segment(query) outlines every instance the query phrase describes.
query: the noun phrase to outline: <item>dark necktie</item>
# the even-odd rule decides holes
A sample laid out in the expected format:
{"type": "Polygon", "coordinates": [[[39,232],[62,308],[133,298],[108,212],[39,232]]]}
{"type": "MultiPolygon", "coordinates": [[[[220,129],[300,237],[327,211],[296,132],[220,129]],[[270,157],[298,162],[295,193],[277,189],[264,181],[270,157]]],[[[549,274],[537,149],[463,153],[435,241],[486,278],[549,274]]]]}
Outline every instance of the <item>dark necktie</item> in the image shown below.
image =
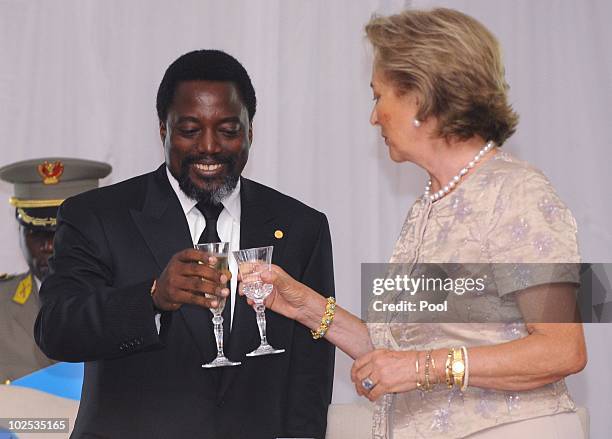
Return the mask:
{"type": "Polygon", "coordinates": [[[221,242],[217,231],[217,224],[218,218],[223,208],[223,204],[216,205],[200,202],[195,207],[202,213],[206,220],[206,226],[199,238],[198,243],[208,243],[221,242]]]}
{"type": "MultiPolygon", "coordinates": [[[[206,220],[206,226],[199,238],[198,243],[205,243],[220,242],[221,240],[217,231],[217,224],[218,218],[223,208],[222,204],[215,205],[207,203],[199,202],[195,207],[202,213],[206,220]]],[[[231,299],[229,296],[226,301],[226,305],[222,313],[223,320],[224,348],[226,355],[229,341],[231,316],[231,299]]]]}

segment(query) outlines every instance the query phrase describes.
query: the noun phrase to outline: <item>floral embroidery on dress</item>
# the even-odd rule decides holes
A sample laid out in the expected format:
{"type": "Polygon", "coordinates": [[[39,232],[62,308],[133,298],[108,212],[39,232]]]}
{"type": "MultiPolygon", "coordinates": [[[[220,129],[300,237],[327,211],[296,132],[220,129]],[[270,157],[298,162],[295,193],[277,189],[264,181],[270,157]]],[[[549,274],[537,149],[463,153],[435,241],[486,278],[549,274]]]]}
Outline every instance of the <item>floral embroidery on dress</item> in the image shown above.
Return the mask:
{"type": "Polygon", "coordinates": [[[544,196],[538,203],[538,208],[542,213],[546,221],[550,223],[554,222],[559,216],[564,206],[559,203],[554,201],[548,196],[544,196]]]}
{"type": "Polygon", "coordinates": [[[441,226],[437,236],[437,244],[441,244],[445,243],[447,239],[451,229],[451,224],[450,222],[446,222],[441,225],[441,226]]]}
{"type": "Polygon", "coordinates": [[[520,217],[513,221],[510,225],[512,239],[515,241],[520,241],[524,239],[527,235],[530,227],[526,219],[522,217],[520,217]]]}
{"type": "Polygon", "coordinates": [[[492,174],[485,174],[478,182],[478,187],[481,191],[485,189],[491,185],[494,178],[492,174]]]}
{"type": "Polygon", "coordinates": [[[517,339],[523,336],[524,322],[509,322],[504,324],[503,330],[503,334],[504,338],[508,340],[512,340],[517,339]]]}
{"type": "Polygon", "coordinates": [[[474,410],[476,413],[484,418],[489,418],[494,417],[497,410],[497,405],[495,401],[495,393],[488,389],[480,389],[480,397],[478,402],[476,405],[474,410]]]}
{"type": "Polygon", "coordinates": [[[498,152],[493,158],[493,160],[499,160],[507,162],[512,162],[514,161],[512,156],[505,151],[500,151],[502,152],[498,152]]]}
{"type": "Polygon", "coordinates": [[[540,232],[534,236],[533,245],[536,250],[540,256],[545,256],[549,255],[552,249],[554,242],[550,235],[544,234],[540,232]]]}
{"type": "Polygon", "coordinates": [[[507,408],[510,413],[512,412],[520,409],[520,396],[518,392],[515,392],[511,393],[506,393],[505,397],[506,401],[507,408]]]}
{"type": "Polygon", "coordinates": [[[456,194],[451,196],[451,207],[454,211],[454,216],[458,221],[463,222],[466,218],[466,217],[472,213],[472,209],[469,202],[465,200],[463,190],[459,190],[456,194]]]}
{"type": "Polygon", "coordinates": [[[494,207],[493,212],[495,216],[499,216],[505,211],[508,200],[508,197],[504,196],[505,195],[501,195],[496,198],[494,207]]]}
{"type": "Polygon", "coordinates": [[[445,433],[449,431],[453,426],[451,419],[451,411],[447,408],[442,408],[434,411],[431,425],[430,429],[437,432],[445,433]]]}
{"type": "Polygon", "coordinates": [[[453,387],[453,389],[449,391],[448,400],[449,408],[453,403],[458,402],[462,405],[465,403],[464,394],[459,388],[455,387],[453,387]]]}

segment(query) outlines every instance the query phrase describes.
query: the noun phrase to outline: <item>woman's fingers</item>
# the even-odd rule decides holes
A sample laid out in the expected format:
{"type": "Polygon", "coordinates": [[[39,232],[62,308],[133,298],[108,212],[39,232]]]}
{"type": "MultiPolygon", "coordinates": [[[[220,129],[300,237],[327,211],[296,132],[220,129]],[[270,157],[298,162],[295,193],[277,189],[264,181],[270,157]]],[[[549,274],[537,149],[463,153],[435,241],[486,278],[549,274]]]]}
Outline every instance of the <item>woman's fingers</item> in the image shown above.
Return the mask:
{"type": "Polygon", "coordinates": [[[261,280],[266,283],[273,284],[278,287],[278,283],[282,282],[282,280],[276,272],[266,270],[261,272],[261,280]]]}
{"type": "Polygon", "coordinates": [[[357,372],[363,367],[369,363],[372,356],[375,351],[371,351],[362,356],[355,360],[351,370],[351,378],[353,382],[357,382],[357,372]]]}

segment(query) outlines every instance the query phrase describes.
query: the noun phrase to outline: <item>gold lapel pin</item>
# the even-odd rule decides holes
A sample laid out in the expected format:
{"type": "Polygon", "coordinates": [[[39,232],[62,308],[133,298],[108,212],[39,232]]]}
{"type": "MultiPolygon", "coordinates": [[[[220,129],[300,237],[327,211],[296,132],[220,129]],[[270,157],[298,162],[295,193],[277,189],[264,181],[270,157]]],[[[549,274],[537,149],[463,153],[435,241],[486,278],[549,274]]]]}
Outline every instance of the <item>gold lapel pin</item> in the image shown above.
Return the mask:
{"type": "Polygon", "coordinates": [[[282,239],[284,235],[283,231],[279,230],[276,230],[274,233],[274,237],[277,239],[282,239]]]}

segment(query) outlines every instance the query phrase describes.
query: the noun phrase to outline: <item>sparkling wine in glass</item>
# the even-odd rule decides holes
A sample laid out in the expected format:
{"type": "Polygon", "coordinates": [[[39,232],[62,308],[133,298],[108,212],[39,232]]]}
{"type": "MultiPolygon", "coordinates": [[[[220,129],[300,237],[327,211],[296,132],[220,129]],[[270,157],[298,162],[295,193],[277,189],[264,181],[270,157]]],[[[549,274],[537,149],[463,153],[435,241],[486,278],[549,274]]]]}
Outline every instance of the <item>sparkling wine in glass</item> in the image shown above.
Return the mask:
{"type": "Polygon", "coordinates": [[[246,296],[255,302],[254,307],[261,341],[260,346],[255,350],[245,355],[256,356],[284,353],[285,349],[276,349],[268,343],[266,333],[266,321],[264,300],[273,291],[273,285],[263,283],[260,276],[262,271],[267,270],[271,270],[271,263],[273,246],[247,249],[232,252],[238,264],[240,273],[242,278],[243,290],[246,296]]]}
{"type": "MultiPolygon", "coordinates": [[[[210,368],[230,366],[236,366],[241,364],[241,362],[235,362],[230,360],[225,356],[223,348],[223,319],[222,314],[226,304],[226,298],[221,298],[207,294],[205,296],[209,298],[215,298],[218,302],[218,307],[209,309],[213,313],[212,323],[213,321],[215,339],[217,347],[217,357],[212,361],[201,366],[204,368],[210,368]]],[[[217,243],[212,243],[196,244],[195,247],[198,250],[203,252],[207,257],[214,256],[217,260],[214,268],[221,272],[229,273],[229,268],[228,259],[230,244],[227,242],[221,242],[217,243]]]]}

